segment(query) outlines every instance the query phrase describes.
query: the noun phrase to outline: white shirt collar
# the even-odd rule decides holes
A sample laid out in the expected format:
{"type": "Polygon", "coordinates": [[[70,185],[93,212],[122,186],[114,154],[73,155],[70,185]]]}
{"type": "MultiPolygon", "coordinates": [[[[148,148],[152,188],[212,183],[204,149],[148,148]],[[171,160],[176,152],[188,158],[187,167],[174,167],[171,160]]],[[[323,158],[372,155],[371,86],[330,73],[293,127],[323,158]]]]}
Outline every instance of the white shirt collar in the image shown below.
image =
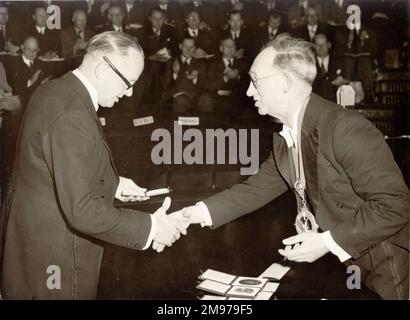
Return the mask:
{"type": "Polygon", "coordinates": [[[269,34],[272,34],[274,30],[276,35],[276,32],[277,34],[278,28],[274,29],[270,26],[268,26],[268,30],[269,34]]]}
{"type": "Polygon", "coordinates": [[[162,10],[167,11],[167,5],[169,4],[161,4],[159,5],[162,10]]]}
{"type": "Polygon", "coordinates": [[[307,25],[309,31],[310,30],[316,32],[318,25],[317,24],[315,25],[307,25]]]}
{"type": "Polygon", "coordinates": [[[129,3],[127,2],[125,3],[126,5],[127,12],[129,12],[133,9],[134,5],[133,3],[129,3]]]}
{"type": "Polygon", "coordinates": [[[32,65],[34,62],[33,61],[28,59],[23,55],[22,56],[23,62],[28,66],[30,66],[30,62],[32,65]]]}
{"type": "Polygon", "coordinates": [[[309,99],[308,98],[307,102],[303,102],[296,111],[293,116],[292,120],[292,124],[293,128],[291,128],[284,124],[282,129],[279,133],[285,140],[288,148],[293,147],[298,148],[298,145],[297,140],[298,134],[301,129],[302,121],[304,119],[300,119],[301,115],[303,117],[309,99]]]}
{"type": "Polygon", "coordinates": [[[35,27],[38,33],[42,33],[42,35],[45,31],[46,27],[40,27],[36,25],[35,27]]]}
{"type": "Polygon", "coordinates": [[[229,65],[229,61],[231,61],[233,66],[234,61],[234,58],[230,58],[230,59],[223,57],[223,61],[225,65],[225,67],[228,67],[229,65]]]}
{"type": "Polygon", "coordinates": [[[197,29],[192,29],[188,27],[188,31],[191,36],[196,34],[197,36],[199,34],[199,30],[197,29]]]}
{"type": "Polygon", "coordinates": [[[122,26],[119,26],[113,25],[114,31],[118,31],[122,32],[122,26]]]}
{"type": "Polygon", "coordinates": [[[98,111],[99,106],[98,103],[98,93],[94,86],[90,83],[88,79],[84,76],[78,68],[72,71],[72,73],[80,80],[87,90],[89,94],[93,104],[96,111],[98,111]]]}

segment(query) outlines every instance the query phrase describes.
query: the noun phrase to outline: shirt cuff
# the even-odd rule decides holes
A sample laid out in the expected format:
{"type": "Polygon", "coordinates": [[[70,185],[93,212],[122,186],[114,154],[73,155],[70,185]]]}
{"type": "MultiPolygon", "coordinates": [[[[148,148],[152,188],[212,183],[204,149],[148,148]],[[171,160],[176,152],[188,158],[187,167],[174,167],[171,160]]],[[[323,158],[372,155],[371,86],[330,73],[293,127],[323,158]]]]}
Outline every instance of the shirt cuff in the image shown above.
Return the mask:
{"type": "Polygon", "coordinates": [[[152,214],[150,215],[151,221],[151,230],[147,241],[146,244],[142,250],[145,250],[150,247],[153,239],[156,232],[157,224],[156,220],[152,214]]]}
{"type": "Polygon", "coordinates": [[[195,207],[199,210],[204,218],[204,222],[201,223],[202,228],[203,227],[208,226],[212,226],[212,219],[209,211],[207,207],[203,201],[196,203],[195,207]]]}
{"type": "Polygon", "coordinates": [[[335,242],[331,235],[330,231],[325,231],[327,232],[322,233],[323,240],[330,251],[339,258],[340,262],[344,262],[352,257],[335,242]]]}

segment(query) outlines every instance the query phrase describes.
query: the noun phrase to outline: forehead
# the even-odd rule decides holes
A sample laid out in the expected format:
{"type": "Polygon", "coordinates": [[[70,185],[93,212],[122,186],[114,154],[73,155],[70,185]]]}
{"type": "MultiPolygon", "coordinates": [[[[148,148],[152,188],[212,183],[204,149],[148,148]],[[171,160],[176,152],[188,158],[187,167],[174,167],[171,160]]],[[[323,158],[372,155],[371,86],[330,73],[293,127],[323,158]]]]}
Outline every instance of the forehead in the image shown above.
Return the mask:
{"type": "Polygon", "coordinates": [[[249,72],[251,76],[260,77],[268,74],[271,73],[272,66],[273,62],[273,59],[275,55],[275,51],[274,49],[269,47],[262,50],[255,59],[251,67],[250,72],[249,72]]]}
{"type": "Polygon", "coordinates": [[[188,14],[187,17],[189,19],[199,19],[199,14],[196,12],[192,12],[188,14]]]}

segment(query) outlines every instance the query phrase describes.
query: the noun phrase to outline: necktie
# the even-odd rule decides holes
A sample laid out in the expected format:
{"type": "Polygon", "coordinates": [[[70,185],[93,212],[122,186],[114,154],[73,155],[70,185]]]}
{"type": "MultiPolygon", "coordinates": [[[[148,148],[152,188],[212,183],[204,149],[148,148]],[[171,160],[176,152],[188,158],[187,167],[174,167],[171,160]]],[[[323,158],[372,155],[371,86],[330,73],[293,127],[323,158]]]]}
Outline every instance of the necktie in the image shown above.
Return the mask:
{"type": "Polygon", "coordinates": [[[84,35],[83,31],[79,30],[77,34],[78,38],[80,39],[84,39],[84,35]]]}
{"type": "Polygon", "coordinates": [[[323,76],[326,75],[327,72],[325,68],[324,62],[324,58],[322,58],[319,62],[320,73],[322,77],[323,76]]]}
{"type": "Polygon", "coordinates": [[[229,59],[228,62],[228,67],[231,68],[233,67],[233,63],[231,59],[229,59]]]}

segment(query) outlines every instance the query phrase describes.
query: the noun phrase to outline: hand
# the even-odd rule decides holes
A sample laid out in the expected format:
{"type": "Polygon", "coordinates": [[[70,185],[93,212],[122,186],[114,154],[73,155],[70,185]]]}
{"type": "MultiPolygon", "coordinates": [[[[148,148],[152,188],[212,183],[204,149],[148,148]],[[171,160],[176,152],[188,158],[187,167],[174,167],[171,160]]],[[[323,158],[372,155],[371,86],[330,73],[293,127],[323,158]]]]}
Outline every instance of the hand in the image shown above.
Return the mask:
{"type": "Polygon", "coordinates": [[[30,79],[31,84],[33,84],[38,80],[40,75],[41,75],[42,71],[41,69],[38,69],[33,75],[30,79]]]}
{"type": "Polygon", "coordinates": [[[339,76],[336,77],[331,83],[336,86],[340,86],[344,84],[345,82],[346,84],[346,80],[343,77],[339,75],[339,76]]]}
{"type": "Polygon", "coordinates": [[[57,52],[53,51],[49,51],[47,52],[42,56],[46,59],[51,59],[58,58],[58,56],[57,52]]]}
{"type": "Polygon", "coordinates": [[[150,198],[145,195],[145,193],[147,190],[146,188],[142,188],[137,185],[130,179],[122,177],[119,177],[120,181],[115,194],[115,198],[123,202],[127,202],[129,201],[133,202],[138,201],[144,201],[150,198]]]}
{"type": "Polygon", "coordinates": [[[242,59],[244,56],[244,50],[243,48],[238,50],[234,53],[234,58],[237,59],[242,59]]]}
{"type": "Polygon", "coordinates": [[[201,21],[199,25],[199,29],[202,30],[206,29],[209,30],[211,29],[210,25],[203,21],[201,21]]]}
{"type": "Polygon", "coordinates": [[[197,70],[193,70],[191,73],[187,73],[186,76],[188,79],[194,81],[192,82],[197,81],[198,77],[199,74],[197,70]]]}
{"type": "Polygon", "coordinates": [[[299,262],[313,262],[329,252],[329,250],[324,241],[321,233],[311,232],[305,232],[283,240],[283,244],[287,246],[295,246],[291,249],[288,247],[284,249],[278,249],[279,253],[289,260],[299,262]]]}
{"type": "Polygon", "coordinates": [[[208,53],[201,48],[197,48],[194,53],[193,56],[195,59],[199,59],[204,58],[207,54],[208,53]]]}
{"type": "Polygon", "coordinates": [[[180,70],[180,65],[178,59],[175,59],[173,65],[173,73],[177,75],[179,74],[180,70]]]}
{"type": "Polygon", "coordinates": [[[236,79],[239,75],[239,71],[240,70],[236,69],[227,68],[226,70],[225,68],[224,75],[230,80],[236,79]]]}
{"type": "Polygon", "coordinates": [[[157,227],[155,235],[154,235],[152,248],[158,252],[162,252],[165,246],[170,247],[174,242],[180,238],[180,234],[186,235],[186,230],[187,226],[185,221],[183,220],[180,221],[166,214],[166,212],[169,208],[171,203],[171,197],[166,197],[164,201],[162,206],[153,214],[154,219],[156,219],[157,227]]]}

